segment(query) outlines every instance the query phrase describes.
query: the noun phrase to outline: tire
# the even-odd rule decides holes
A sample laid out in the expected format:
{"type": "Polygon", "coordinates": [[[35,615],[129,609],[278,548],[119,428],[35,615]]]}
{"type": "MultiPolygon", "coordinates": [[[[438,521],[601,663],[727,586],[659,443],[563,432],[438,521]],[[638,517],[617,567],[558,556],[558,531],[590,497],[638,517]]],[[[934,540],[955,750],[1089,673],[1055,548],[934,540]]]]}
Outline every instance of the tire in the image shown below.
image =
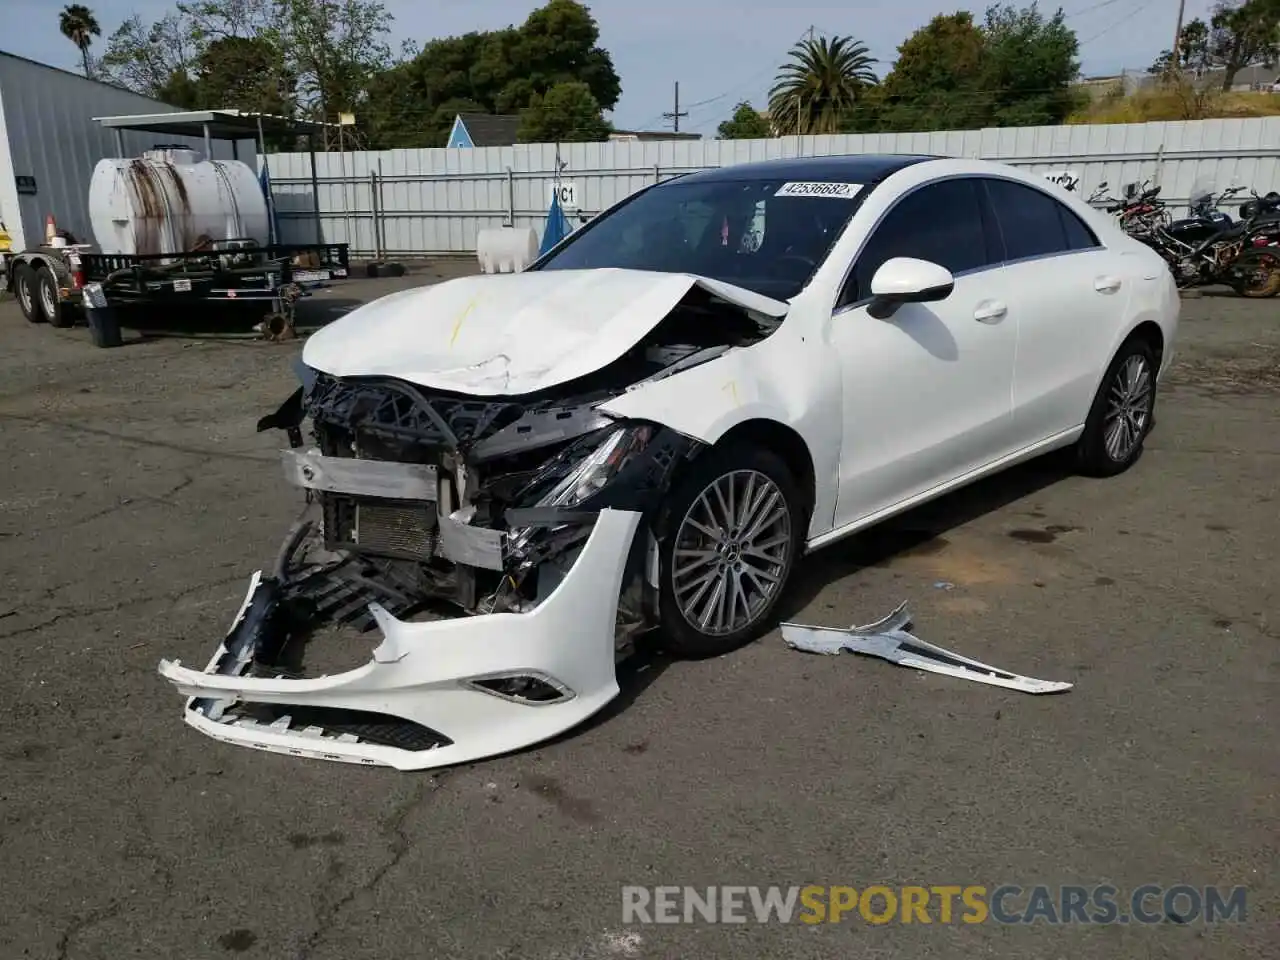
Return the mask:
{"type": "Polygon", "coordinates": [[[23,263],[16,267],[14,273],[14,293],[24,317],[31,323],[45,323],[46,318],[40,306],[37,288],[36,272],[27,264],[23,263]]]}
{"type": "Polygon", "coordinates": [[[1274,251],[1264,250],[1247,251],[1232,265],[1234,269],[1243,269],[1251,272],[1255,269],[1254,262],[1265,271],[1262,281],[1256,281],[1253,277],[1235,279],[1231,286],[1239,296],[1250,298],[1270,298],[1280,293],[1280,258],[1274,251]]]}
{"type": "Polygon", "coordinates": [[[1145,337],[1133,336],[1122,345],[1106,371],[1088,414],[1084,431],[1076,445],[1077,468],[1085,475],[1097,477],[1115,476],[1129,469],[1141,456],[1146,438],[1153,426],[1155,413],[1157,364],[1154,349],[1145,337]],[[1122,435],[1125,428],[1115,426],[1117,421],[1127,424],[1130,432],[1127,438],[1122,435]],[[1115,445],[1109,444],[1113,427],[1122,433],[1114,437],[1115,445]]]}
{"type": "Polygon", "coordinates": [[[68,305],[64,304],[60,301],[56,277],[50,267],[44,266],[36,272],[36,289],[39,295],[41,309],[50,325],[57,328],[71,327],[74,323],[74,315],[68,305]]]}
{"type": "Polygon", "coordinates": [[[713,450],[698,460],[674,489],[663,510],[659,546],[660,577],[659,622],[669,652],[680,657],[697,659],[722,655],[747,644],[769,630],[804,543],[807,512],[801,489],[783,460],[765,448],[741,444],[713,450]],[[717,490],[727,494],[728,483],[734,484],[734,507],[745,501],[758,505],[748,521],[748,531],[776,509],[776,517],[750,540],[767,551],[767,558],[744,556],[736,552],[742,541],[714,545],[690,521],[718,534],[727,532],[717,490]],[[727,609],[708,606],[719,583],[740,588],[727,594],[733,601],[731,613],[717,629],[713,618],[727,609]],[[714,572],[722,557],[745,566],[716,577],[714,572]],[[679,557],[683,571],[676,568],[677,553],[695,549],[706,555],[700,558],[679,557]],[[711,627],[698,622],[700,613],[710,610],[711,627]]]}

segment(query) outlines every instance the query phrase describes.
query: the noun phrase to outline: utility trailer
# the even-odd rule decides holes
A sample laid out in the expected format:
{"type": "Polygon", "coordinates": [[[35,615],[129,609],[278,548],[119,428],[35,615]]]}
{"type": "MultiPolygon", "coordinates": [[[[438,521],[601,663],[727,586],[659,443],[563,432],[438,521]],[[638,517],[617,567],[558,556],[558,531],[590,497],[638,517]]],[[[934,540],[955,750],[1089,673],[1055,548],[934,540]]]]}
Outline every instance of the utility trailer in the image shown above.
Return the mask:
{"type": "Polygon", "coordinates": [[[217,241],[210,251],[171,255],[162,254],[140,255],[90,253],[86,245],[46,246],[7,256],[7,288],[13,293],[25,318],[31,322],[46,322],[55,327],[72,327],[79,316],[83,289],[89,284],[100,284],[109,305],[123,307],[144,304],[182,306],[196,301],[257,302],[269,306],[274,314],[285,314],[298,298],[331,281],[348,277],[349,269],[347,244],[270,245],[262,248],[249,241],[217,241]]]}
{"type": "MultiPolygon", "coordinates": [[[[314,156],[314,136],[330,124],[227,110],[94,118],[115,133],[118,153],[124,155],[122,132],[126,130],[190,137],[204,137],[206,157],[211,157],[213,140],[230,140],[234,151],[241,140],[255,139],[264,157],[266,133],[306,136],[311,145],[316,243],[286,244],[275,242],[273,198],[266,190],[272,241],[264,245],[252,238],[213,239],[207,235],[181,238],[173,224],[167,224],[167,241],[192,244],[178,252],[146,253],[103,253],[65,231],[58,231],[50,214],[44,244],[18,252],[0,252],[0,283],[15,296],[27,321],[72,327],[80,316],[85,288],[91,284],[109,307],[151,305],[179,307],[197,302],[260,303],[269,308],[268,324],[276,324],[275,333],[292,327],[293,305],[316,288],[349,277],[348,245],[322,242],[314,156]]],[[[135,159],[127,171],[141,200],[163,211],[152,216],[192,223],[191,210],[171,212],[169,200],[175,197],[183,204],[189,204],[188,189],[173,170],[160,178],[135,159]]]]}

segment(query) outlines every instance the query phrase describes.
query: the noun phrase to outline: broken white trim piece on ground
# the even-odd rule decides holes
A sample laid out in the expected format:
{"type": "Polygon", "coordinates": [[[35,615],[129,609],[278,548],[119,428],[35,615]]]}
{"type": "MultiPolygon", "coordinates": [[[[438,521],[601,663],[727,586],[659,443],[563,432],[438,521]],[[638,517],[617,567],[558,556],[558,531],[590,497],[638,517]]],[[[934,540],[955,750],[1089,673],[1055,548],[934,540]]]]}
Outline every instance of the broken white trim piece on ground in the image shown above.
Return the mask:
{"type": "Polygon", "coordinates": [[[1010,673],[919,639],[907,631],[913,620],[904,601],[890,615],[875,623],[843,629],[787,623],[779,625],[783,640],[791,648],[815,654],[836,655],[845,651],[879,657],[898,665],[1034,694],[1060,693],[1072,689],[1073,683],[1041,680],[1010,673]]]}

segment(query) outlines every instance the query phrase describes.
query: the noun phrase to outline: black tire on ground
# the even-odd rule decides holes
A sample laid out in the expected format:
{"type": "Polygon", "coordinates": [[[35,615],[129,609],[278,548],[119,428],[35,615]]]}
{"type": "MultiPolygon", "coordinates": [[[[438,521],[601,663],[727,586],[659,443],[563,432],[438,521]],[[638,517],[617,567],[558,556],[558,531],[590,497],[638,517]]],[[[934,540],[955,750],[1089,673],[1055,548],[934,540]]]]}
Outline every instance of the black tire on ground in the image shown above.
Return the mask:
{"type": "Polygon", "coordinates": [[[42,323],[47,320],[40,306],[39,296],[37,288],[36,273],[29,264],[18,264],[14,272],[14,293],[24,317],[31,323],[42,323]]]}
{"type": "MultiPolygon", "coordinates": [[[[662,511],[660,550],[660,625],[668,651],[677,656],[693,659],[722,655],[743,646],[769,630],[804,543],[807,521],[806,498],[784,461],[769,450],[746,444],[736,444],[705,453],[676,485],[662,511]],[[680,600],[698,597],[698,588],[690,589],[685,579],[678,598],[675,565],[677,548],[706,547],[705,554],[719,558],[705,562],[708,577],[722,560],[743,560],[732,541],[741,544],[751,527],[767,514],[769,504],[756,501],[760,509],[736,533],[715,526],[715,533],[725,532],[731,557],[717,552],[712,542],[693,543],[689,537],[706,538],[685,522],[687,517],[703,521],[709,519],[695,506],[706,493],[708,504],[715,501],[714,485],[732,477],[737,486],[738,504],[757,497],[763,489],[782,506],[778,521],[757,532],[754,543],[767,546],[776,553],[770,561],[745,556],[753,565],[752,573],[738,575],[744,592],[733,599],[743,610],[743,624],[732,630],[698,625],[683,612],[680,600]],[[764,568],[776,581],[770,594],[759,588],[770,581],[758,572],[764,568]],[[752,497],[747,496],[747,483],[752,484],[752,497]]],[[[710,591],[715,589],[719,577],[712,577],[710,591]]],[[[695,577],[703,577],[701,566],[695,577]]]]}
{"type": "Polygon", "coordinates": [[[74,323],[74,315],[69,306],[60,300],[57,280],[52,270],[48,266],[43,266],[36,272],[36,286],[42,310],[51,326],[59,328],[71,327],[74,323]]]}
{"type": "Polygon", "coordinates": [[[1129,337],[1120,348],[1105,373],[1086,420],[1085,428],[1075,447],[1077,467],[1082,474],[1095,477],[1115,476],[1129,469],[1141,456],[1146,438],[1153,426],[1155,413],[1157,360],[1154,348],[1147,338],[1139,334],[1129,337]],[[1117,442],[1114,447],[1108,444],[1109,433],[1120,419],[1129,426],[1129,438],[1113,437],[1117,442]]]}

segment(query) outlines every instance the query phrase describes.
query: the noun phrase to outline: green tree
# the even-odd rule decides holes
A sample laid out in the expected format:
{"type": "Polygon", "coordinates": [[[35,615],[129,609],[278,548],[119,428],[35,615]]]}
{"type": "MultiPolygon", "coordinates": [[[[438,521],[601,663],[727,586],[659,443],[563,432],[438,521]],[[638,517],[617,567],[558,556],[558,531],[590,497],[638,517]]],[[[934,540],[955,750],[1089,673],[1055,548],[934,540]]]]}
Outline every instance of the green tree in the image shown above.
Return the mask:
{"type": "Polygon", "coordinates": [[[763,139],[771,137],[772,133],[769,122],[747,101],[737,104],[730,119],[719,124],[718,129],[718,139],[725,140],[750,139],[763,139]]]}
{"type": "Polygon", "coordinates": [[[149,26],[134,16],[111,35],[102,63],[113,80],[132,89],[179,105],[194,102],[215,107],[231,106],[334,120],[339,112],[352,110],[365,99],[373,79],[391,65],[391,52],[384,40],[392,21],[381,0],[193,0],[177,3],[175,11],[149,26]]]}
{"type": "MultiPolygon", "coordinates": [[[[1060,9],[1047,18],[1034,2],[1024,8],[1002,5],[989,7],[980,26],[967,11],[937,16],[898,46],[899,58],[877,91],[879,103],[873,119],[875,128],[894,131],[964,129],[992,126],[1050,125],[1063,122],[1081,100],[1071,85],[1079,71],[1077,39],[1060,9]]],[[[868,106],[877,106],[873,97],[868,106]]]]}
{"type": "Polygon", "coordinates": [[[600,105],[588,84],[582,81],[568,81],[554,85],[544,94],[534,94],[531,104],[522,111],[518,137],[518,142],[578,142],[607,140],[611,127],[602,117],[600,105]]]}
{"type": "Polygon", "coordinates": [[[1242,3],[1218,3],[1214,8],[1210,23],[1211,29],[1209,44],[1210,57],[1212,64],[1224,70],[1222,90],[1229,90],[1233,84],[1236,74],[1247,67],[1257,65],[1274,66],[1280,53],[1280,0],[1248,0],[1242,3]]]}
{"type": "Polygon", "coordinates": [[[990,97],[988,122],[996,126],[1048,125],[1061,123],[1080,102],[1070,83],[1079,75],[1078,38],[1066,24],[1061,7],[1047,19],[1034,3],[1021,9],[1006,5],[988,7],[984,27],[982,83],[985,94],[990,97]]]}
{"type": "Polygon", "coordinates": [[[152,24],[146,24],[136,15],[126,20],[109,36],[103,56],[99,62],[99,70],[102,76],[121,86],[177,106],[188,106],[165,95],[190,84],[189,66],[203,47],[193,36],[191,21],[179,11],[168,14],[152,24]]]}
{"type": "Polygon", "coordinates": [[[935,17],[930,22],[907,38],[898,48],[897,62],[881,83],[879,102],[873,118],[876,128],[893,131],[964,129],[979,126],[986,120],[986,101],[982,92],[985,37],[970,13],[964,11],[935,17]]]}
{"type": "Polygon", "coordinates": [[[574,0],[552,0],[532,12],[523,24],[489,32],[476,32],[429,41],[418,54],[372,80],[362,113],[369,118],[369,142],[381,148],[441,145],[457,111],[445,108],[452,103],[465,102],[471,112],[518,114],[546,95],[553,86],[568,82],[585,83],[597,103],[597,112],[615,107],[622,87],[609,54],[599,46],[599,29],[588,8],[574,0]]]}
{"type": "Polygon", "coordinates": [[[875,62],[865,45],[848,36],[799,41],[789,53],[790,60],[781,66],[769,95],[769,111],[774,127],[785,134],[824,134],[840,132],[847,116],[877,81],[873,68],[875,62]]]}
{"type": "Polygon", "coordinates": [[[392,18],[380,0],[276,0],[276,22],[268,37],[277,45],[296,76],[298,100],[309,115],[335,121],[339,112],[353,110],[361,100],[372,79],[392,64],[392,53],[384,38],[390,29],[392,18]]]}
{"type": "MultiPolygon", "coordinates": [[[[1197,18],[1184,24],[1178,38],[1178,70],[1202,71],[1212,68],[1212,58],[1210,52],[1210,31],[1208,25],[1201,19],[1197,18]]],[[[1172,65],[1173,54],[1171,50],[1165,49],[1147,70],[1151,74],[1165,74],[1172,65]]]]}
{"type": "Polygon", "coordinates": [[[81,53],[85,78],[92,74],[89,52],[93,37],[101,36],[101,28],[92,11],[86,6],[79,4],[74,4],[63,7],[59,19],[59,26],[61,34],[74,43],[81,53]]]}
{"type": "Polygon", "coordinates": [[[194,87],[203,106],[210,109],[232,108],[278,115],[293,115],[294,107],[292,97],[296,81],[286,68],[278,49],[266,39],[225,36],[211,42],[194,61],[194,87]]]}

